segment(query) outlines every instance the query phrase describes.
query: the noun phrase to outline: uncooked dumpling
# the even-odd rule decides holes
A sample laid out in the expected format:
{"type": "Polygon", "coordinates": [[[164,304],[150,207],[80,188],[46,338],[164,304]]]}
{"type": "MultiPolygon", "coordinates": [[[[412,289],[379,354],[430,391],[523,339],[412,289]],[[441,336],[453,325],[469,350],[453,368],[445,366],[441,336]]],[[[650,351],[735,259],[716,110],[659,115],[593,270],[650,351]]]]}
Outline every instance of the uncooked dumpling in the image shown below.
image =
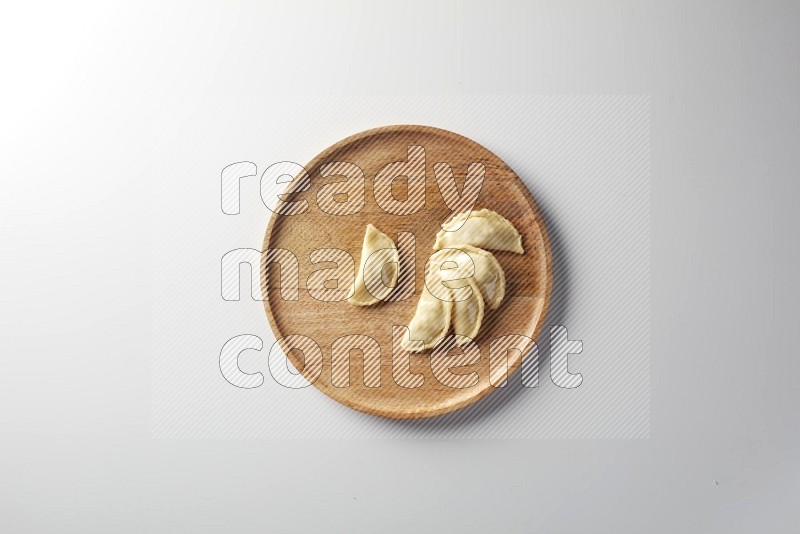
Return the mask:
{"type": "Polygon", "coordinates": [[[523,254],[522,239],[520,234],[509,221],[494,211],[487,209],[483,209],[473,212],[463,212],[456,215],[448,222],[442,225],[443,230],[438,232],[434,246],[434,250],[456,247],[460,245],[470,245],[484,249],[507,251],[523,254]]]}
{"type": "MultiPolygon", "coordinates": [[[[464,337],[456,340],[457,346],[477,337],[483,318],[484,312],[484,300],[474,276],[468,276],[472,271],[472,266],[459,257],[464,251],[449,249],[433,256],[426,272],[425,285],[414,315],[409,324],[410,336],[400,343],[403,348],[411,352],[417,352],[432,348],[447,334],[452,323],[454,333],[464,337]],[[455,258],[455,272],[447,267],[455,258]],[[458,285],[458,289],[453,289],[447,284],[458,285]],[[424,343],[414,343],[410,340],[420,340],[424,343]],[[446,271],[440,270],[444,264],[446,271]]],[[[485,269],[476,263],[476,268],[485,269]]],[[[486,263],[479,258],[480,265],[486,263]]]]}
{"type": "Polygon", "coordinates": [[[437,252],[432,255],[426,267],[425,284],[414,315],[409,324],[410,335],[400,343],[406,351],[417,352],[432,348],[446,336],[451,327],[458,338],[455,343],[461,345],[477,337],[483,321],[485,305],[494,310],[499,306],[505,295],[505,274],[496,257],[485,249],[501,250],[524,254],[521,235],[509,221],[494,211],[483,209],[473,213],[467,212],[458,214],[442,226],[443,230],[438,233],[434,247],[437,252]]]}
{"type": "MultiPolygon", "coordinates": [[[[449,331],[454,303],[450,300],[442,300],[433,295],[427,288],[424,287],[414,315],[408,325],[409,335],[403,338],[400,345],[403,349],[412,352],[417,352],[429,349],[436,345],[449,331]],[[422,343],[412,343],[411,339],[422,343]]],[[[448,288],[443,288],[444,292],[450,292],[448,288]]],[[[452,293],[448,296],[452,299],[452,293]]]]}
{"type": "Polygon", "coordinates": [[[397,284],[399,269],[399,254],[394,242],[388,237],[371,224],[367,224],[359,266],[355,279],[354,292],[348,300],[352,305],[369,306],[386,299],[397,284]]]}
{"type": "Polygon", "coordinates": [[[452,324],[454,333],[469,339],[457,339],[455,344],[460,345],[476,338],[481,326],[484,314],[484,300],[474,278],[467,279],[472,290],[471,295],[465,300],[457,301],[453,303],[452,315],[452,324]]]}
{"type": "MultiPolygon", "coordinates": [[[[492,310],[497,308],[503,300],[505,293],[505,277],[503,269],[493,254],[485,250],[469,245],[458,245],[458,247],[442,249],[431,256],[431,268],[438,269],[451,260],[456,264],[463,275],[448,276],[451,278],[464,278],[470,275],[469,265],[461,265],[460,253],[466,253],[472,261],[474,268],[471,275],[474,279],[488,308],[492,310]]],[[[451,282],[445,282],[449,287],[454,288],[464,286],[458,279],[451,282]]]]}

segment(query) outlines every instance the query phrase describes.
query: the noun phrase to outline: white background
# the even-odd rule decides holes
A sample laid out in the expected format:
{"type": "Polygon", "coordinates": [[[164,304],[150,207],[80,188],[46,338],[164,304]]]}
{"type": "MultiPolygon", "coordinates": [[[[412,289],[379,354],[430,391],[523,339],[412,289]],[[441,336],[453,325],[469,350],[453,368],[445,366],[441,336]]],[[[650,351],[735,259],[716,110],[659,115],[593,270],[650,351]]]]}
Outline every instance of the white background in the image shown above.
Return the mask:
{"type": "MultiPolygon", "coordinates": [[[[792,2],[559,2],[522,5],[491,3],[306,4],[249,6],[198,2],[166,5],[13,5],[0,17],[2,169],[2,305],[3,371],[0,375],[0,522],[8,532],[285,531],[316,529],[364,532],[444,531],[793,532],[800,460],[796,347],[793,342],[797,321],[797,175],[800,7],[792,2]],[[187,201],[208,176],[196,174],[193,160],[211,152],[226,163],[248,158],[270,161],[273,151],[306,144],[314,132],[292,134],[281,147],[264,147],[259,140],[287,117],[264,116],[258,103],[287,94],[647,94],[651,95],[652,414],[649,440],[449,441],[152,440],[150,411],[151,227],[160,183],[186,181],[187,201]],[[233,153],[214,152],[224,139],[244,130],[250,135],[233,153]],[[164,173],[178,161],[186,161],[186,174],[164,173]]],[[[334,140],[327,134],[313,139],[319,148],[334,140]]],[[[351,131],[376,125],[366,116],[351,131]]]]}

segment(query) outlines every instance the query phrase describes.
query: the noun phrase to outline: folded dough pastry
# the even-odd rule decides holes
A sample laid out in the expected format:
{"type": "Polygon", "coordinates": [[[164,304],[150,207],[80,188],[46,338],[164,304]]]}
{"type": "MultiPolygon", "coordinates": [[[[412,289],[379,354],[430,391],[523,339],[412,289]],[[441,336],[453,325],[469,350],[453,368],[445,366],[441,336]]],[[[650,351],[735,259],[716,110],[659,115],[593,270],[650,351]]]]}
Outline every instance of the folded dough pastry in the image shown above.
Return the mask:
{"type": "MultiPolygon", "coordinates": [[[[448,249],[435,254],[428,266],[422,294],[414,315],[408,325],[410,336],[400,343],[403,348],[411,352],[416,352],[432,348],[445,337],[452,325],[454,333],[465,337],[456,339],[456,345],[461,345],[477,337],[484,315],[484,298],[473,274],[472,266],[464,262],[463,251],[455,249],[448,249]],[[414,344],[410,340],[421,340],[422,344],[414,344]],[[445,265],[449,262],[454,262],[453,266],[445,265]],[[455,290],[451,285],[459,285],[455,290]],[[449,267],[457,269],[454,273],[449,267]],[[444,265],[446,271],[441,270],[444,265]]],[[[479,257],[475,267],[475,273],[479,269],[484,270],[485,260],[479,257]]]]}
{"type": "Polygon", "coordinates": [[[496,257],[485,249],[501,250],[524,254],[521,235],[509,221],[494,211],[483,209],[473,213],[465,212],[458,214],[442,226],[443,230],[438,233],[434,247],[435,252],[426,266],[425,285],[414,315],[409,324],[410,336],[400,343],[406,351],[417,352],[432,348],[446,336],[451,326],[456,335],[461,336],[454,341],[459,346],[477,337],[483,321],[485,306],[495,310],[505,297],[505,274],[496,257]]]}
{"type": "Polygon", "coordinates": [[[394,242],[386,235],[381,232],[372,224],[368,224],[366,228],[358,270],[356,274],[353,294],[348,300],[352,305],[369,306],[386,299],[397,284],[399,269],[399,254],[394,242]]]}
{"type": "MultiPolygon", "coordinates": [[[[475,270],[470,270],[468,265],[458,265],[458,269],[462,272],[464,276],[453,276],[453,278],[463,278],[471,275],[475,281],[478,287],[487,307],[491,310],[497,309],[505,296],[505,278],[504,271],[495,257],[491,252],[469,245],[459,245],[455,247],[443,249],[433,254],[430,259],[432,268],[438,270],[448,262],[452,261],[456,264],[461,263],[460,253],[466,253],[472,261],[475,270]]],[[[464,285],[455,279],[452,283],[445,282],[452,288],[464,285]]]]}
{"type": "Polygon", "coordinates": [[[454,333],[469,339],[456,339],[456,345],[461,345],[470,340],[474,340],[477,336],[481,326],[484,314],[484,299],[473,277],[467,280],[472,290],[471,295],[465,300],[457,301],[453,303],[452,316],[451,320],[454,333]]]}
{"type": "MultiPolygon", "coordinates": [[[[414,315],[408,325],[409,335],[401,341],[401,348],[413,352],[430,349],[436,345],[449,332],[454,304],[451,300],[443,300],[433,295],[425,286],[424,287],[414,315]],[[411,339],[421,341],[422,345],[411,343],[411,339]]],[[[451,291],[443,287],[445,292],[451,291]]],[[[452,298],[452,292],[448,297],[452,298]]]]}
{"type": "Polygon", "coordinates": [[[494,211],[487,209],[482,209],[474,212],[467,211],[457,214],[449,221],[443,224],[442,229],[437,233],[434,250],[456,247],[460,245],[470,245],[484,249],[507,251],[523,254],[522,239],[520,234],[512,223],[494,211]]]}

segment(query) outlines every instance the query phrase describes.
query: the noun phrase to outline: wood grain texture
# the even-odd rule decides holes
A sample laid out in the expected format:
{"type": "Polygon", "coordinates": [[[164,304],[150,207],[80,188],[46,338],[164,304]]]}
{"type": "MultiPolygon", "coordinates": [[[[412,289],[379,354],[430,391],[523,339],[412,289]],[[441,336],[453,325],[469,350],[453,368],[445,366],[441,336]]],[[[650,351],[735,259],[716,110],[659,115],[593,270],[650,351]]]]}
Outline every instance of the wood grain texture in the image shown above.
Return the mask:
{"type": "MultiPolygon", "coordinates": [[[[279,277],[271,275],[267,284],[265,264],[261,266],[265,311],[277,340],[292,333],[311,337],[323,350],[322,374],[313,385],[332,399],[362,412],[390,418],[419,418],[439,415],[462,408],[490,394],[495,388],[489,382],[489,345],[491,340],[510,334],[520,334],[536,339],[543,325],[553,286],[551,252],[544,223],[530,192],[512,170],[494,154],[477,143],[452,132],[425,126],[400,125],[377,128],[348,137],[325,150],[305,166],[311,178],[311,188],[304,192],[292,194],[292,200],[307,199],[310,206],[304,213],[292,216],[271,214],[262,249],[281,248],[292,251],[300,261],[300,295],[297,301],[283,300],[279,294],[279,277]],[[451,370],[458,374],[478,371],[477,385],[461,389],[450,388],[440,383],[430,369],[430,351],[411,356],[411,372],[423,374],[424,382],[420,388],[403,388],[392,377],[392,325],[406,325],[412,317],[424,283],[424,267],[441,224],[453,214],[445,204],[436,182],[433,165],[439,162],[450,163],[458,186],[462,188],[468,164],[478,162],[485,165],[486,174],[482,190],[474,209],[489,208],[509,219],[523,235],[524,256],[501,251],[494,253],[506,273],[507,283],[505,300],[497,310],[487,310],[483,325],[476,341],[481,350],[481,362],[451,370]],[[311,251],[321,248],[338,248],[349,251],[358,264],[366,223],[371,223],[395,241],[399,232],[412,232],[416,237],[416,294],[406,301],[381,303],[370,307],[358,307],[345,302],[324,302],[313,299],[306,289],[306,280],[313,271],[334,266],[330,264],[313,265],[309,259],[311,251]],[[375,202],[372,185],[375,175],[388,163],[406,160],[409,145],[419,145],[425,148],[426,197],[424,209],[412,215],[400,216],[384,212],[375,202]],[[316,202],[316,193],[321,186],[343,178],[321,178],[319,170],[321,166],[336,161],[356,163],[363,171],[366,179],[366,205],[360,213],[335,217],[320,210],[316,202]],[[350,383],[348,387],[336,387],[331,382],[331,345],[337,338],[352,334],[369,335],[381,346],[381,367],[380,388],[365,387],[363,376],[363,357],[360,351],[352,351],[350,359],[350,383]]],[[[509,359],[509,378],[520,366],[524,355],[512,350],[509,359]]],[[[292,364],[303,373],[304,361],[299,351],[293,350],[287,355],[292,364]]],[[[394,193],[402,199],[402,190],[394,193]]]]}

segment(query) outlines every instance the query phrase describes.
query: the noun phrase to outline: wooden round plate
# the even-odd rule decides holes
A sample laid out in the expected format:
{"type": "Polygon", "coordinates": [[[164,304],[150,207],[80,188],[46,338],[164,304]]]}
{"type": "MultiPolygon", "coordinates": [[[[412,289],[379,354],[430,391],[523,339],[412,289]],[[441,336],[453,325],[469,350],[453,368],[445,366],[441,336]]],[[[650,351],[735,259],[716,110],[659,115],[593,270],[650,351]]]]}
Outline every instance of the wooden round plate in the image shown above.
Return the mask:
{"type": "MultiPolygon", "coordinates": [[[[322,369],[309,370],[301,350],[288,350],[287,358],[303,375],[314,374],[313,385],[332,399],[357,410],[382,417],[411,419],[434,416],[460,409],[490,394],[495,389],[489,378],[489,342],[512,333],[536,339],[543,325],[552,289],[551,253],[544,222],[526,186],[500,158],[474,141],[445,130],[425,126],[403,125],[382,127],[355,134],[326,149],[305,166],[311,185],[307,190],[283,196],[292,200],[307,200],[307,209],[298,215],[271,214],[262,249],[282,249],[290,251],[299,259],[299,294],[296,301],[280,298],[281,275],[273,273],[264,261],[261,266],[265,311],[277,340],[295,334],[310,337],[322,350],[322,369]],[[470,163],[483,163],[486,177],[474,209],[489,208],[509,219],[521,233],[525,254],[494,252],[508,279],[505,299],[497,310],[486,310],[483,325],[475,341],[481,349],[480,362],[450,370],[455,374],[479,373],[476,385],[455,389],[441,384],[431,371],[430,350],[410,357],[410,371],[424,375],[423,385],[412,389],[396,384],[392,372],[392,325],[406,325],[414,313],[424,282],[424,267],[441,224],[452,215],[439,190],[433,168],[435,162],[449,163],[460,191],[470,163]],[[381,303],[368,307],[356,307],[345,301],[327,302],[317,300],[305,289],[309,274],[332,264],[312,263],[309,254],[319,248],[336,248],[350,252],[358,267],[366,224],[370,223],[396,241],[399,232],[411,232],[417,237],[414,272],[417,293],[406,301],[381,303]],[[381,210],[373,195],[373,181],[377,173],[389,163],[407,161],[409,145],[423,146],[425,153],[425,206],[412,215],[394,215],[381,210]],[[326,184],[343,180],[341,176],[322,178],[320,167],[336,161],[354,163],[365,175],[365,206],[354,215],[332,215],[321,210],[316,200],[318,190],[326,184]],[[364,385],[364,359],[361,351],[351,350],[349,386],[337,387],[332,383],[331,346],[337,338],[353,334],[369,336],[380,344],[381,372],[379,388],[364,385]]],[[[524,355],[517,351],[509,351],[508,377],[519,368],[524,355]]],[[[393,183],[392,194],[402,201],[405,187],[400,178],[393,183]]]]}

